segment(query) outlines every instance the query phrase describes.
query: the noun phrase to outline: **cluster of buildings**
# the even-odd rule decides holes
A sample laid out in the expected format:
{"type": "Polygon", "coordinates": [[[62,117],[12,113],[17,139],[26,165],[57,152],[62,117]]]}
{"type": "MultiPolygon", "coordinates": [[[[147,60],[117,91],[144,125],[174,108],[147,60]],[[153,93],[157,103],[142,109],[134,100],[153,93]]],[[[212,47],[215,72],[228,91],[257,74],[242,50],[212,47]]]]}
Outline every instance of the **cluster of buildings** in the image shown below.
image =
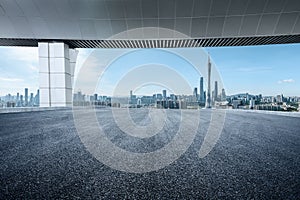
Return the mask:
{"type": "Polygon", "coordinates": [[[21,107],[38,107],[39,105],[39,90],[37,90],[36,94],[32,93],[29,94],[29,92],[28,88],[25,88],[24,90],[24,94],[18,93],[15,95],[8,94],[5,96],[4,97],[0,97],[0,108],[4,108],[21,107]]]}
{"type": "MultiPolygon", "coordinates": [[[[196,109],[208,107],[231,109],[248,109],[259,110],[282,111],[300,111],[300,97],[287,97],[281,94],[281,95],[272,96],[254,95],[247,93],[238,94],[227,96],[224,89],[218,92],[218,82],[214,81],[214,89],[211,93],[211,99],[210,106],[208,100],[207,93],[204,89],[203,77],[200,77],[199,91],[195,86],[193,94],[187,95],[183,94],[183,95],[168,94],[166,89],[161,91],[163,92],[147,96],[138,96],[133,94],[133,91],[130,91],[129,97],[116,97],[102,96],[98,94],[86,95],[79,91],[73,95],[73,106],[88,106],[93,105],[97,106],[118,107],[126,107],[133,108],[150,107],[160,109],[196,109]]],[[[0,97],[0,108],[25,107],[39,107],[39,90],[35,93],[29,93],[28,87],[24,89],[24,94],[18,93],[15,95],[7,94],[6,96],[0,97]]]]}
{"type": "MultiPolygon", "coordinates": [[[[162,109],[197,109],[203,107],[205,107],[207,99],[206,95],[206,91],[204,90],[203,77],[200,77],[199,93],[197,87],[195,87],[192,94],[188,95],[184,94],[182,95],[168,94],[166,89],[161,91],[163,92],[154,94],[150,96],[138,96],[132,93],[134,91],[130,91],[129,97],[113,97],[103,96],[96,94],[90,95],[86,95],[79,91],[73,95],[73,105],[78,106],[98,105],[101,106],[122,107],[137,108],[146,107],[150,107],[162,109]]],[[[215,85],[215,89],[212,93],[212,105],[214,105],[219,101],[223,99],[226,100],[226,96],[224,88],[222,91],[219,95],[218,93],[218,83],[216,80],[215,85]]]]}
{"type": "Polygon", "coordinates": [[[226,99],[225,91],[223,88],[221,94],[218,93],[218,83],[219,82],[215,81],[215,88],[213,92],[211,97],[210,87],[211,65],[210,58],[208,64],[208,83],[207,94],[204,88],[203,77],[200,77],[199,94],[197,87],[195,87],[192,95],[179,95],[171,94],[167,97],[167,90],[162,90],[162,93],[154,94],[151,96],[143,96],[137,97],[131,90],[130,93],[129,98],[113,97],[113,98],[96,94],[90,96],[82,94],[81,92],[77,92],[73,97],[73,105],[77,106],[94,105],[108,106],[117,107],[126,107],[133,108],[148,107],[152,107],[164,109],[178,109],[199,108],[205,106],[209,108],[217,102],[224,98],[226,99]]]}
{"type": "Polygon", "coordinates": [[[218,83],[216,80],[214,83],[214,89],[211,93],[211,63],[209,57],[208,62],[208,77],[207,92],[204,89],[203,77],[200,77],[199,92],[197,87],[194,87],[193,94],[189,95],[179,95],[171,94],[167,97],[167,91],[162,89],[162,93],[156,94],[151,95],[153,96],[146,96],[138,97],[130,91],[129,102],[130,107],[142,107],[149,106],[164,109],[197,109],[203,107],[210,108],[219,104],[218,102],[226,101],[226,96],[225,89],[222,90],[220,94],[218,88],[218,83]]]}
{"type": "MultiPolygon", "coordinates": [[[[133,94],[133,91],[130,91],[129,97],[116,97],[102,96],[98,94],[86,95],[79,91],[73,95],[73,106],[88,106],[93,105],[97,106],[120,107],[138,108],[145,107],[149,107],[161,109],[197,109],[210,106],[210,107],[230,109],[248,109],[259,110],[282,111],[300,111],[300,97],[287,97],[283,95],[272,96],[254,95],[246,93],[227,96],[224,89],[218,92],[218,82],[214,81],[214,89],[211,94],[211,102],[208,106],[209,101],[205,89],[204,91],[203,77],[200,77],[199,91],[197,87],[195,87],[192,95],[182,95],[168,94],[166,89],[161,91],[163,92],[147,96],[138,96],[133,94]]],[[[0,108],[25,107],[39,107],[39,90],[35,93],[29,93],[28,87],[24,89],[24,94],[18,93],[15,95],[7,94],[6,96],[0,97],[0,108]]]]}
{"type": "MultiPolygon", "coordinates": [[[[203,77],[200,77],[199,93],[197,87],[194,87],[193,94],[189,95],[184,94],[180,95],[171,94],[167,95],[167,90],[162,90],[162,93],[153,94],[152,96],[142,96],[138,97],[134,95],[132,91],[130,91],[128,106],[131,107],[153,107],[163,109],[197,109],[206,106],[207,102],[207,98],[206,91],[204,91],[203,77]]],[[[211,102],[211,106],[214,106],[218,102],[222,100],[227,100],[224,88],[220,94],[218,92],[218,83],[219,82],[215,81],[215,88],[212,94],[211,102]]]]}
{"type": "Polygon", "coordinates": [[[111,106],[111,97],[98,95],[99,94],[90,95],[86,95],[84,94],[80,91],[76,92],[78,93],[73,94],[73,105],[76,106],[87,106],[92,105],[107,106],[111,106]]]}
{"type": "Polygon", "coordinates": [[[246,93],[242,94],[240,94],[232,95],[227,97],[228,106],[229,108],[238,109],[247,109],[260,110],[281,111],[299,111],[300,105],[299,107],[300,101],[300,97],[284,97],[283,94],[275,96],[262,96],[262,94],[257,95],[253,95],[246,93]]]}

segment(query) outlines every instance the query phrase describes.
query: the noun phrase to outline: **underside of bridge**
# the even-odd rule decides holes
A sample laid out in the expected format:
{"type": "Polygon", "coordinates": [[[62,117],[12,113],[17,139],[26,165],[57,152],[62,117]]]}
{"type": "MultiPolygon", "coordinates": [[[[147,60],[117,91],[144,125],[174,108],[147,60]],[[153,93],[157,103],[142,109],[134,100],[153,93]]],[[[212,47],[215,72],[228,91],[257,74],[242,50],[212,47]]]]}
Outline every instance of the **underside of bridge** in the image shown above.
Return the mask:
{"type": "MultiPolygon", "coordinates": [[[[279,44],[300,43],[300,34],[298,35],[288,35],[266,36],[245,37],[215,38],[184,39],[118,39],[96,40],[54,40],[56,42],[62,42],[66,44],[71,48],[176,48],[199,47],[210,47],[233,46],[245,46],[258,45],[279,44]]],[[[53,42],[53,40],[40,39],[5,39],[1,38],[0,41],[0,46],[24,46],[37,47],[39,42],[53,42]]]]}
{"type": "Polygon", "coordinates": [[[53,0],[0,0],[0,46],[38,46],[38,42],[60,41],[66,43],[71,48],[146,48],[169,47],[187,47],[230,46],[276,44],[300,42],[300,0],[150,0],[105,0],[94,1],[75,0],[69,1],[53,0]]]}
{"type": "Polygon", "coordinates": [[[0,0],[0,46],[39,46],[41,103],[42,106],[65,106],[71,104],[72,88],[72,80],[77,54],[74,48],[161,48],[194,47],[241,46],[255,45],[300,43],[300,0],[294,0],[106,0],[92,1],[78,0],[0,0]],[[54,99],[57,93],[64,94],[62,99],[54,99]]]}

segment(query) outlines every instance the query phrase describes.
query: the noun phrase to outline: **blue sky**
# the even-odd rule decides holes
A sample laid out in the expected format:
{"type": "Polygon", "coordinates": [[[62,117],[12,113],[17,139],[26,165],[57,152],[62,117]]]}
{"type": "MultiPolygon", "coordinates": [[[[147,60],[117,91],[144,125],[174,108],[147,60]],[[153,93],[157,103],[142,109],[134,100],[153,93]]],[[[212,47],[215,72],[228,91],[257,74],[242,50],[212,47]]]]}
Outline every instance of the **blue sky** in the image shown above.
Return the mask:
{"type": "Polygon", "coordinates": [[[269,95],[282,94],[291,96],[293,95],[300,96],[300,44],[290,44],[286,45],[272,45],[260,46],[238,47],[209,48],[207,49],[210,53],[220,72],[227,90],[230,93],[248,92],[254,94],[262,93],[264,95],[269,95]]]}
{"type": "MultiPolygon", "coordinates": [[[[187,54],[193,59],[198,59],[201,66],[208,61],[204,57],[205,51],[209,51],[216,69],[215,74],[219,71],[221,79],[228,94],[242,93],[247,92],[253,94],[273,95],[282,94],[289,96],[300,96],[300,44],[291,44],[287,45],[275,45],[244,47],[227,47],[199,49],[175,49],[175,51],[187,54]]],[[[139,66],[153,66],[155,70],[155,65],[170,70],[178,73],[187,81],[191,89],[198,86],[199,76],[191,64],[181,57],[176,58],[176,55],[156,49],[144,49],[133,52],[114,61],[100,78],[96,90],[103,94],[109,95],[113,93],[116,85],[121,79],[125,75],[139,66]]],[[[14,96],[17,92],[24,93],[24,88],[28,87],[31,92],[35,93],[38,88],[38,53],[37,48],[22,47],[0,47],[0,96],[10,93],[14,96]]],[[[93,55],[108,54],[120,51],[124,53],[129,50],[101,50],[81,49],[78,58],[77,73],[86,60],[93,55]]],[[[160,91],[162,87],[157,84],[147,84],[133,89],[137,94],[148,93],[155,93],[160,91]]],[[[140,73],[137,77],[150,76],[152,72],[147,74],[140,73]]],[[[165,70],[165,76],[172,79],[165,70]]],[[[93,60],[100,65],[102,61],[93,60]]],[[[207,73],[205,71],[199,75],[207,73]]],[[[93,69],[98,71],[98,68],[93,69]]],[[[91,70],[92,73],[96,72],[91,70]]]]}
{"type": "Polygon", "coordinates": [[[39,84],[38,77],[39,73],[38,68],[38,49],[29,47],[0,47],[0,96],[3,96],[9,93],[15,96],[17,92],[24,93],[24,89],[25,87],[29,88],[29,93],[33,92],[35,94],[38,88],[39,84]]]}
{"type": "MultiPolygon", "coordinates": [[[[193,88],[199,86],[199,82],[200,76],[207,77],[207,53],[202,48],[196,49],[140,49],[136,50],[132,49],[123,49],[107,51],[103,50],[96,50],[91,53],[78,74],[77,84],[74,91],[79,90],[87,94],[99,93],[111,96],[128,96],[130,90],[133,90],[134,94],[139,95],[151,95],[154,93],[161,93],[162,89],[169,89],[170,92],[177,94],[192,94],[193,88]]],[[[215,66],[213,63],[212,76],[212,81],[218,80],[220,92],[223,87],[215,66]]]]}

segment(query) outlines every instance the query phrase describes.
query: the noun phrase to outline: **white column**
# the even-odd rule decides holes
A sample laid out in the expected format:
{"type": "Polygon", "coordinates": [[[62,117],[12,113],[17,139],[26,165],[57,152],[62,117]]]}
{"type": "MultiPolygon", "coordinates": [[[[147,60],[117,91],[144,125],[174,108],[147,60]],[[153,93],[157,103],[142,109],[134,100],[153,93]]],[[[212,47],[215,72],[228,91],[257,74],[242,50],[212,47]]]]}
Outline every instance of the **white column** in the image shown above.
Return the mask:
{"type": "Polygon", "coordinates": [[[74,87],[74,76],[76,64],[78,54],[78,50],[74,49],[69,49],[70,66],[71,78],[71,83],[73,89],[74,87]]]}
{"type": "Polygon", "coordinates": [[[76,58],[74,59],[75,55],[72,55],[72,64],[70,64],[70,53],[77,50],[70,50],[68,46],[61,42],[54,42],[50,43],[46,42],[40,42],[38,46],[39,46],[39,62],[40,94],[40,107],[63,107],[72,105],[72,81],[71,79],[74,73],[74,69],[76,64],[76,58]]]}
{"type": "Polygon", "coordinates": [[[50,69],[49,68],[50,64],[49,53],[49,44],[47,43],[40,43],[38,44],[39,58],[39,81],[40,101],[40,107],[50,107],[50,77],[49,73],[50,69]]]}

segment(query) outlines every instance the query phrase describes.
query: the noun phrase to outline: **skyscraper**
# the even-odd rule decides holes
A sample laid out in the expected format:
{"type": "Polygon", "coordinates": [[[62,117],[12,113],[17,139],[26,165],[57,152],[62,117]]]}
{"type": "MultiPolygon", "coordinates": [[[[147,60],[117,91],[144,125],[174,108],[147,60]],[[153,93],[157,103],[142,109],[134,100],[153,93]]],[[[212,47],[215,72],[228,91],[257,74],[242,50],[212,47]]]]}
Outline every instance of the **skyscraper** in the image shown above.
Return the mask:
{"type": "Polygon", "coordinates": [[[218,83],[219,82],[215,81],[215,85],[214,94],[214,101],[218,101],[218,83]]]}
{"type": "Polygon", "coordinates": [[[94,96],[94,101],[98,101],[98,94],[95,93],[94,96]]]}
{"type": "Polygon", "coordinates": [[[39,90],[38,88],[37,93],[35,96],[35,104],[34,102],[35,106],[39,106],[39,90]]]}
{"type": "Polygon", "coordinates": [[[19,93],[17,93],[16,106],[19,107],[20,105],[20,98],[19,93]]]}
{"type": "Polygon", "coordinates": [[[23,95],[20,95],[20,106],[23,107],[24,105],[23,99],[23,95]]]}
{"type": "Polygon", "coordinates": [[[200,77],[200,81],[199,96],[200,96],[199,99],[202,104],[204,101],[204,94],[203,81],[203,77],[200,77]]]}
{"type": "Polygon", "coordinates": [[[156,99],[161,100],[163,99],[162,94],[156,94],[156,99]]]}
{"type": "Polygon", "coordinates": [[[208,57],[208,82],[207,86],[208,84],[207,92],[206,97],[207,95],[206,102],[206,108],[211,108],[211,84],[210,86],[211,79],[210,81],[211,77],[211,66],[210,57],[208,57]]]}
{"type": "Polygon", "coordinates": [[[29,106],[32,107],[34,103],[34,100],[33,93],[30,93],[30,95],[29,106]]]}
{"type": "Polygon", "coordinates": [[[197,87],[195,87],[194,90],[193,94],[194,100],[192,101],[196,102],[198,98],[197,87]]]}
{"type": "Polygon", "coordinates": [[[133,95],[133,91],[131,89],[130,91],[130,95],[129,104],[136,104],[137,102],[137,100],[136,95],[133,95]]]}
{"type": "Polygon", "coordinates": [[[224,87],[222,90],[222,94],[221,97],[222,95],[221,99],[222,101],[226,101],[226,95],[224,87]]]}
{"type": "Polygon", "coordinates": [[[131,89],[130,91],[129,104],[133,104],[133,93],[131,89]]]}
{"type": "Polygon", "coordinates": [[[28,106],[28,88],[25,88],[25,106],[28,106]]]}
{"type": "Polygon", "coordinates": [[[166,93],[168,92],[165,90],[161,91],[163,92],[163,99],[165,100],[167,96],[166,93]]]}

